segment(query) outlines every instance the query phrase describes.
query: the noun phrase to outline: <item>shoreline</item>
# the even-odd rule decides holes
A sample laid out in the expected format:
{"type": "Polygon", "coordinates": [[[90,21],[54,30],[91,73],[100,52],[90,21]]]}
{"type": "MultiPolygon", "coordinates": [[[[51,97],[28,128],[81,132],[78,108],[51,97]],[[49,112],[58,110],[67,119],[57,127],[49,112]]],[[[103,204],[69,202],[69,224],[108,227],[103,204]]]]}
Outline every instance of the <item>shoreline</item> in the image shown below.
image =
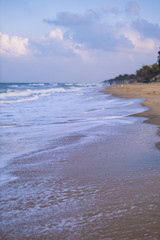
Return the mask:
{"type": "MultiPolygon", "coordinates": [[[[22,159],[17,159],[8,166],[8,170],[18,178],[2,186],[2,191],[1,208],[3,209],[2,222],[2,231],[1,236],[5,239],[31,239],[35,240],[42,239],[82,239],[86,240],[93,239],[132,239],[146,240],[158,239],[159,233],[159,212],[160,207],[159,202],[160,195],[159,190],[160,173],[159,152],[150,142],[154,134],[156,134],[156,127],[152,125],[148,125],[142,123],[136,124],[126,125],[119,127],[119,133],[112,135],[108,138],[85,145],[69,151],[67,155],[62,153],[61,149],[43,152],[35,155],[27,156],[22,159]],[[146,136],[144,140],[143,136],[144,132],[146,136]]],[[[106,131],[108,129],[101,128],[106,131]]]]}
{"type": "MultiPolygon", "coordinates": [[[[145,99],[141,104],[146,107],[149,108],[148,110],[137,114],[133,114],[132,116],[139,117],[144,117],[148,119],[143,122],[148,123],[159,126],[158,127],[158,136],[160,136],[160,83],[151,83],[149,84],[135,84],[117,85],[109,86],[104,92],[107,94],[111,94],[116,97],[129,99],[133,99],[137,98],[142,99],[140,98],[145,99]]],[[[156,143],[156,147],[160,150],[160,142],[156,143]]]]}
{"type": "MultiPolygon", "coordinates": [[[[5,172],[16,178],[2,185],[1,209],[2,211],[1,232],[2,239],[31,239],[35,240],[42,239],[54,240],[65,239],[82,239],[86,240],[97,239],[110,239],[119,240],[130,239],[149,240],[158,239],[160,232],[159,226],[160,224],[160,193],[159,189],[160,175],[160,151],[155,147],[155,143],[159,141],[159,137],[156,134],[158,125],[144,124],[141,119],[133,118],[131,120],[132,124],[113,125],[113,126],[102,124],[98,126],[99,130],[97,133],[94,127],[90,129],[84,134],[65,137],[57,147],[57,140],[52,142],[39,150],[16,158],[5,167],[5,172]],[[88,142],[84,139],[89,136],[88,142]]],[[[109,96],[109,100],[114,98],[109,96]]],[[[132,108],[130,112],[134,112],[132,108]]],[[[139,107],[139,101],[137,105],[139,107]]]]}

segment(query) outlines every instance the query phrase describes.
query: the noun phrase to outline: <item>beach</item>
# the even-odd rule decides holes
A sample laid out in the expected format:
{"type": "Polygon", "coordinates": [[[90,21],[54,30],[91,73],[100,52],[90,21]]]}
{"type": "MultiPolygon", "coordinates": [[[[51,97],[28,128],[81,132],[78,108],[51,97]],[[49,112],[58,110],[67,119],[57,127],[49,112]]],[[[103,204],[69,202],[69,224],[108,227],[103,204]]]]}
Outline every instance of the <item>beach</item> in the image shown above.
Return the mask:
{"type": "Polygon", "coordinates": [[[0,240],[160,240],[160,0],[151,1],[137,0],[83,0],[79,1],[69,0],[0,0],[0,103],[0,240]]]}
{"type": "MultiPolygon", "coordinates": [[[[106,94],[99,91],[85,89],[67,93],[63,96],[57,93],[59,86],[54,89],[47,87],[47,91],[56,90],[56,95],[51,95],[42,102],[26,102],[21,105],[15,104],[17,108],[29,109],[30,103],[33,109],[45,104],[47,118],[44,126],[44,115],[42,115],[43,125],[41,126],[40,111],[37,125],[27,126],[29,140],[32,145],[38,142],[41,147],[22,154],[22,147],[31,145],[22,136],[24,132],[22,127],[20,132],[14,128],[21,141],[19,146],[20,152],[6,164],[3,170],[8,176],[8,180],[1,185],[1,239],[30,239],[37,240],[41,239],[70,240],[80,239],[89,240],[99,239],[112,240],[159,240],[160,232],[159,226],[160,222],[160,150],[154,146],[160,141],[157,132],[158,122],[143,123],[149,121],[145,112],[139,113],[146,110],[140,103],[144,101],[145,95],[134,94],[138,87],[133,86],[133,95],[125,96],[121,93],[121,88],[129,89],[131,85],[109,87],[106,94]],[[68,120],[64,119],[65,115],[63,109],[63,122],[57,123],[60,112],[54,124],[48,124],[48,116],[55,117],[50,112],[54,106],[49,105],[48,114],[46,108],[55,98],[57,103],[59,97],[62,104],[67,100],[73,102],[66,114],[68,120]],[[67,134],[62,136],[64,129],[67,134]],[[115,98],[109,94],[118,95],[115,98]],[[130,98],[132,99],[123,99],[118,97],[130,98]],[[53,134],[57,138],[51,138],[53,134]],[[69,119],[68,114],[72,114],[69,119]]],[[[143,85],[144,92],[150,85],[143,85]]],[[[10,134],[18,146],[17,139],[10,134]]],[[[34,118],[34,125],[36,120],[34,114],[30,121],[34,118]]],[[[159,91],[159,84],[154,91],[159,91]]]]}
{"type": "MultiPolygon", "coordinates": [[[[151,84],[136,84],[116,85],[108,87],[106,91],[104,91],[108,94],[112,94],[117,97],[125,98],[129,99],[140,98],[145,99],[142,103],[142,105],[147,107],[149,108],[148,110],[141,113],[135,114],[134,116],[144,117],[149,118],[144,122],[149,123],[159,126],[157,127],[160,128],[160,83],[153,83],[151,84]]],[[[160,150],[160,142],[159,143],[158,141],[157,146],[160,150]]],[[[158,134],[160,137],[160,131],[159,129],[158,134]]]]}

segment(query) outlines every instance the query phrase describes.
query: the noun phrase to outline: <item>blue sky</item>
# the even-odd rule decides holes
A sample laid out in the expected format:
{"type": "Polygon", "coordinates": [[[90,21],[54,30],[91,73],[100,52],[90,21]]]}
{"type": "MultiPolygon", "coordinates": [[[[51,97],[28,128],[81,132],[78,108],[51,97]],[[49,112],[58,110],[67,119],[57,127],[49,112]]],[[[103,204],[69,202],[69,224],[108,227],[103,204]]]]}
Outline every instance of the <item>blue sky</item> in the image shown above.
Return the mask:
{"type": "Polygon", "coordinates": [[[144,64],[151,64],[157,62],[157,53],[160,46],[160,13],[159,15],[160,4],[160,0],[139,0],[135,1],[121,0],[82,0],[80,1],[72,0],[0,0],[0,54],[1,58],[0,63],[0,82],[101,82],[104,80],[112,78],[120,74],[129,73],[133,73],[144,64]]]}

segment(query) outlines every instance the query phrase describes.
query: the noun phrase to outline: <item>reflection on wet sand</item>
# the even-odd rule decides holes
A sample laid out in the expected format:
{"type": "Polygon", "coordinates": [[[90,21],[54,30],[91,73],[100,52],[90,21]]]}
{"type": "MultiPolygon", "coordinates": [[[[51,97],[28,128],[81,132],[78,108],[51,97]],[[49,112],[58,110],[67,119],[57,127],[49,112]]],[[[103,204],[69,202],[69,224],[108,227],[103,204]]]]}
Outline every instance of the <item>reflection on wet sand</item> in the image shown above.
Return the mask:
{"type": "Polygon", "coordinates": [[[160,189],[159,185],[160,179],[160,173],[159,150],[149,143],[154,134],[156,142],[156,127],[151,125],[139,124],[134,126],[123,126],[118,135],[111,136],[105,140],[86,145],[85,147],[75,147],[67,154],[60,149],[56,150],[37,153],[33,155],[26,156],[22,159],[17,159],[8,166],[8,171],[11,171],[17,178],[6,185],[2,185],[1,210],[2,210],[1,239],[99,239],[111,239],[116,240],[135,239],[158,240],[160,235],[159,224],[160,226],[160,189]],[[146,137],[143,140],[144,132],[146,137]]]}

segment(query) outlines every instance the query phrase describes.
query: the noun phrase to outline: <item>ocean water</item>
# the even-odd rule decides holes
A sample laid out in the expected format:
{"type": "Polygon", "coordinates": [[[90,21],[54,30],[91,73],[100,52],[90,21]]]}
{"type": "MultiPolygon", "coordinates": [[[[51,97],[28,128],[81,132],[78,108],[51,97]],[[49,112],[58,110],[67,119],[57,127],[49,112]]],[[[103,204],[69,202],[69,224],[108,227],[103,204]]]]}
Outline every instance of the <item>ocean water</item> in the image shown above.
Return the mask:
{"type": "Polygon", "coordinates": [[[1,146],[0,154],[1,156],[0,165],[2,169],[10,160],[27,154],[46,150],[52,142],[52,148],[62,148],[62,151],[67,145],[73,146],[76,142],[76,136],[85,136],[81,142],[82,143],[89,141],[95,141],[99,136],[108,135],[114,132],[114,127],[126,124],[131,124],[142,120],[128,116],[131,114],[143,111],[145,110],[140,104],[141,100],[128,100],[115,98],[110,95],[106,95],[101,91],[105,89],[103,85],[99,84],[65,84],[61,83],[45,84],[41,83],[37,84],[22,84],[16,83],[14,84],[0,84],[0,124],[1,146]],[[102,132],[102,128],[99,127],[109,126],[112,131],[102,132]],[[67,141],[67,137],[72,137],[72,141],[67,141]]]}
{"type": "Polygon", "coordinates": [[[159,239],[160,199],[159,183],[160,179],[160,154],[154,145],[159,139],[156,126],[143,123],[143,118],[130,117],[130,114],[141,112],[146,109],[140,105],[141,99],[133,99],[129,100],[116,98],[103,92],[105,88],[102,84],[39,84],[0,84],[0,134],[1,144],[0,155],[1,191],[0,210],[1,214],[0,233],[0,239],[32,239],[36,240],[41,239],[70,239],[116,239],[120,240],[129,239],[150,240],[159,239]]]}

